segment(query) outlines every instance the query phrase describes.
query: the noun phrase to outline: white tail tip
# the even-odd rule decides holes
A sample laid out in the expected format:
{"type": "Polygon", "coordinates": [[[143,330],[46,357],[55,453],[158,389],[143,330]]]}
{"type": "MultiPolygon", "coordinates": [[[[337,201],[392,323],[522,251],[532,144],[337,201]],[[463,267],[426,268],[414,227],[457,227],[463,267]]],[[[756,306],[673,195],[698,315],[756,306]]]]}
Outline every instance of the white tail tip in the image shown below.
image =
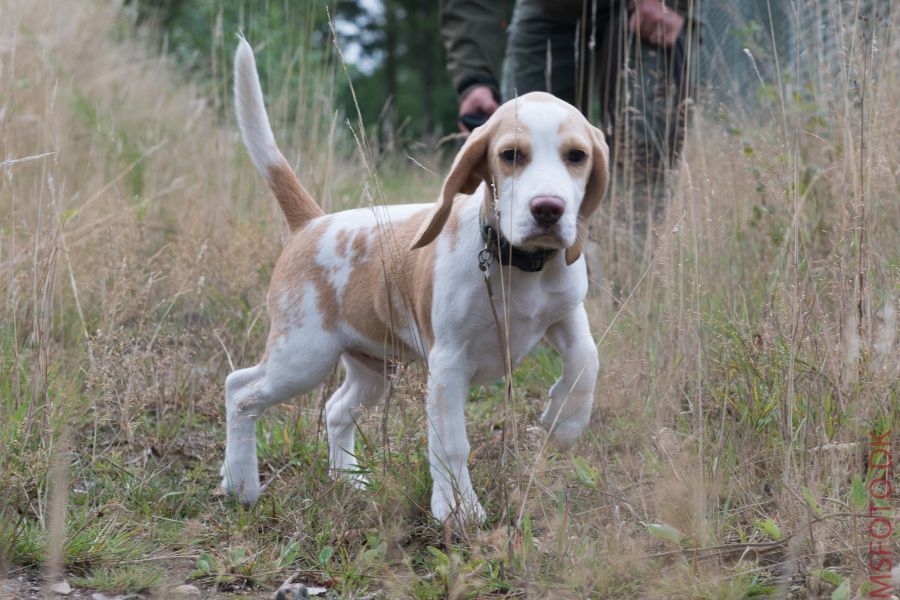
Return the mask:
{"type": "Polygon", "coordinates": [[[236,113],[243,140],[257,169],[266,177],[269,168],[284,160],[276,144],[266,111],[252,48],[241,35],[235,57],[234,70],[234,88],[236,113]]]}

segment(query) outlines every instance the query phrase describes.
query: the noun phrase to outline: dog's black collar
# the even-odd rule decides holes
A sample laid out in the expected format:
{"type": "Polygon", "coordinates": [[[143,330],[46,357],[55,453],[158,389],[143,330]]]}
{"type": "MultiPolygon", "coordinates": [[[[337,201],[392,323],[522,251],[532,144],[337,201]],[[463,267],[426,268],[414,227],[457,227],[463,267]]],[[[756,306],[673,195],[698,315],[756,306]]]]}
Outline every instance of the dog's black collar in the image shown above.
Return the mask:
{"type": "Polygon", "coordinates": [[[557,253],[557,249],[541,249],[530,252],[514,246],[496,229],[487,223],[482,213],[480,219],[481,236],[486,248],[494,258],[499,260],[502,266],[512,266],[526,272],[540,272],[549,260],[557,253]]]}

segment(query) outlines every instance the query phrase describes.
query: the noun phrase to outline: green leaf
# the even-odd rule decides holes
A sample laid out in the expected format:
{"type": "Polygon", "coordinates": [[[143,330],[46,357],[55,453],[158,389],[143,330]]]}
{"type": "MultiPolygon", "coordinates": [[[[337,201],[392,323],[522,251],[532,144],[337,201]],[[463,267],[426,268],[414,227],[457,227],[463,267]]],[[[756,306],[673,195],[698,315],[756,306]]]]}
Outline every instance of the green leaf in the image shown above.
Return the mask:
{"type": "Polygon", "coordinates": [[[772,540],[779,541],[783,540],[784,536],[777,524],[770,518],[758,519],[754,522],[754,526],[772,540]]]}
{"type": "Polygon", "coordinates": [[[598,474],[598,470],[584,458],[579,456],[576,456],[571,459],[575,472],[577,478],[580,483],[586,487],[593,489],[597,487],[598,474]]]}
{"type": "Polygon", "coordinates": [[[295,561],[299,554],[300,550],[300,545],[298,541],[293,540],[282,550],[277,563],[283,568],[287,567],[295,561]]]}
{"type": "Polygon", "coordinates": [[[319,554],[318,559],[319,564],[323,566],[327,565],[330,561],[333,555],[334,551],[331,546],[326,546],[322,548],[319,554]]]}
{"type": "Polygon", "coordinates": [[[190,575],[191,578],[197,578],[206,576],[212,573],[212,568],[213,558],[208,553],[204,553],[196,560],[195,568],[190,575]]]}
{"type": "Polygon", "coordinates": [[[831,600],[850,600],[851,596],[851,589],[849,580],[845,579],[833,592],[831,596],[831,600]]]}
{"type": "Polygon", "coordinates": [[[387,546],[385,542],[382,542],[373,548],[369,548],[364,551],[361,556],[361,560],[363,564],[369,564],[379,559],[383,558],[386,552],[387,546]]]}
{"type": "Polygon", "coordinates": [[[248,558],[247,553],[247,549],[243,547],[238,547],[231,551],[230,555],[230,559],[233,565],[239,565],[245,562],[248,558]]]}
{"type": "Polygon", "coordinates": [[[429,553],[433,556],[436,562],[436,568],[439,570],[448,566],[450,562],[448,555],[439,549],[431,546],[426,549],[428,549],[429,553]]]}
{"type": "Polygon", "coordinates": [[[804,497],[808,505],[815,515],[820,516],[821,514],[821,510],[814,496],[807,486],[802,486],[802,492],[804,497]]]}
{"type": "Polygon", "coordinates": [[[73,207],[68,209],[67,209],[61,213],[59,218],[61,222],[66,222],[78,215],[79,211],[78,208],[73,207]]]}
{"type": "Polygon", "coordinates": [[[814,570],[811,574],[825,582],[837,587],[841,585],[846,579],[838,573],[823,569],[818,570],[814,570]]]}
{"type": "Polygon", "coordinates": [[[653,536],[678,545],[683,545],[690,541],[690,537],[671,526],[664,524],[654,524],[646,524],[649,533],[653,536]]]}
{"type": "Polygon", "coordinates": [[[531,518],[530,513],[526,513],[523,522],[523,543],[522,554],[523,560],[527,561],[529,551],[532,546],[533,540],[531,524],[531,518]]]}
{"type": "Polygon", "coordinates": [[[854,507],[858,510],[863,510],[868,505],[868,496],[866,488],[858,472],[856,473],[853,478],[851,486],[850,501],[853,507],[854,507]]]}

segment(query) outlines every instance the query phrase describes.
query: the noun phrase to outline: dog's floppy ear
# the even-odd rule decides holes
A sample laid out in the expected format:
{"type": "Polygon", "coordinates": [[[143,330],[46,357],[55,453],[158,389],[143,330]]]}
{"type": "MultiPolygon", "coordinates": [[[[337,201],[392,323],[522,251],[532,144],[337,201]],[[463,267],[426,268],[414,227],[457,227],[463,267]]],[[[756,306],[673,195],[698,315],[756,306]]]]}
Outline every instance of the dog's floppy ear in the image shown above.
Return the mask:
{"type": "Polygon", "coordinates": [[[585,193],[579,211],[577,222],[577,233],[575,243],[566,250],[565,256],[567,265],[571,265],[581,254],[588,235],[588,220],[599,205],[606,192],[608,181],[608,148],[602,130],[589,125],[592,144],[592,169],[586,186],[585,193]]]}
{"type": "Polygon", "coordinates": [[[440,197],[414,237],[410,247],[411,250],[423,247],[434,241],[444,226],[451,212],[454,197],[459,193],[472,194],[481,182],[489,178],[487,151],[496,126],[496,119],[491,119],[471,133],[457,155],[443,186],[440,197]]]}

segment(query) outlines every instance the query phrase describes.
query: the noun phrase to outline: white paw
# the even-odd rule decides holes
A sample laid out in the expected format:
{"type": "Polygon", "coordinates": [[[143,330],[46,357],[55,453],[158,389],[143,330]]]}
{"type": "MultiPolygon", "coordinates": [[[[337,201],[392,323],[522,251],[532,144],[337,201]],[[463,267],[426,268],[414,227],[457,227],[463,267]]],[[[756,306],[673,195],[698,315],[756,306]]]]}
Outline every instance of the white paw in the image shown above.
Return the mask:
{"type": "Polygon", "coordinates": [[[260,495],[260,487],[258,475],[254,472],[250,473],[250,469],[233,466],[229,467],[223,464],[220,470],[220,474],[222,478],[220,486],[221,491],[227,495],[232,496],[242,504],[247,505],[255,503],[258,499],[260,495]]]}
{"type": "Polygon", "coordinates": [[[337,480],[343,480],[356,489],[361,490],[367,489],[370,483],[369,478],[357,469],[333,468],[331,470],[332,479],[337,480]]]}
{"type": "Polygon", "coordinates": [[[582,415],[572,415],[565,418],[557,418],[555,414],[550,414],[549,408],[542,415],[540,419],[540,423],[549,434],[553,445],[559,450],[564,452],[570,449],[577,441],[589,424],[590,420],[590,413],[589,411],[582,415]]]}
{"type": "Polygon", "coordinates": [[[345,475],[345,480],[353,487],[358,490],[367,490],[370,484],[369,478],[364,475],[360,474],[351,474],[346,476],[345,475]]]}
{"type": "Polygon", "coordinates": [[[442,492],[435,490],[432,494],[432,513],[436,520],[442,523],[449,523],[454,529],[463,529],[469,526],[475,526],[483,524],[487,518],[487,514],[474,493],[463,495],[461,498],[457,495],[450,494],[450,499],[442,492]],[[459,504],[454,504],[456,499],[460,500],[459,504]]]}

